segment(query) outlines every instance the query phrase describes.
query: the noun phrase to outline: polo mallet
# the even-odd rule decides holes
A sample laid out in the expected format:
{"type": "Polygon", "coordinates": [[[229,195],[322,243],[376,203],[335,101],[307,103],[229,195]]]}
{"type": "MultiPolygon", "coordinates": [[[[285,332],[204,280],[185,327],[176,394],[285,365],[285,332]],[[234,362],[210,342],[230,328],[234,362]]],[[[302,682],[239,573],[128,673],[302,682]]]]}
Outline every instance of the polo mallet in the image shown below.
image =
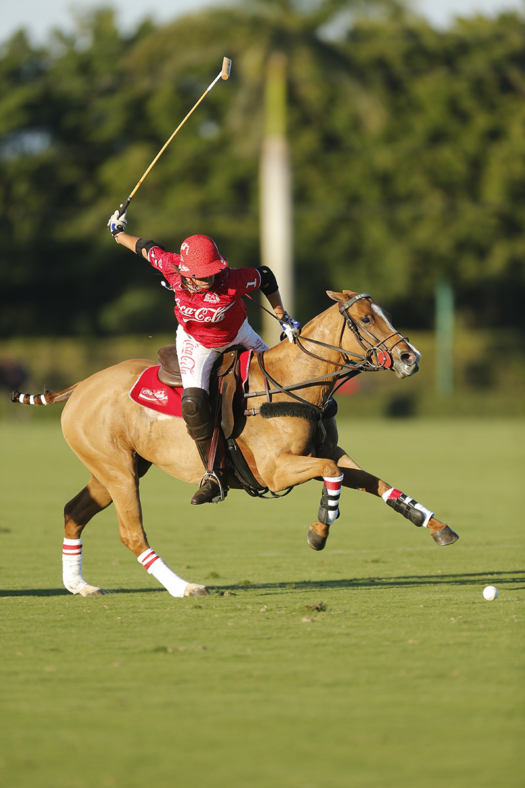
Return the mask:
{"type": "Polygon", "coordinates": [[[221,71],[209,86],[203,94],[176,129],[161,149],[144,173],[128,197],[124,204],[121,205],[119,211],[119,219],[126,210],[134,196],[159,158],[169,145],[178,132],[206,96],[212,89],[219,79],[227,80],[230,76],[232,60],[224,56],[221,71]]]}

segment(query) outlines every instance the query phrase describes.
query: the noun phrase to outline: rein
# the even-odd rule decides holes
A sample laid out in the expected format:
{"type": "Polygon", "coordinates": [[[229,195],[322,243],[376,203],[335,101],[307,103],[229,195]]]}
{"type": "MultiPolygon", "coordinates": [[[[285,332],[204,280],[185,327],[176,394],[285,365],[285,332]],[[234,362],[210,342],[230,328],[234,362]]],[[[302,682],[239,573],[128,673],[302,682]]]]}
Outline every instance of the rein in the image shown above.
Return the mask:
{"type": "MultiPolygon", "coordinates": [[[[308,404],[321,418],[325,408],[314,405],[293,392],[313,386],[323,381],[327,382],[334,378],[337,382],[332,394],[346,381],[365,371],[375,372],[389,369],[393,363],[391,353],[398,344],[407,340],[398,332],[394,332],[381,341],[365,328],[361,327],[362,332],[368,336],[362,336],[356,321],[352,317],[349,312],[350,307],[358,300],[372,297],[367,293],[360,293],[348,301],[339,304],[339,311],[344,318],[339,339],[339,347],[307,337],[296,336],[293,341],[303,353],[317,360],[340,367],[333,372],[295,384],[282,386],[268,373],[264,361],[265,350],[257,355],[257,360],[265,381],[265,390],[260,392],[247,392],[246,398],[257,397],[265,395],[269,403],[273,394],[285,393],[297,401],[308,404]],[[351,330],[365,354],[344,350],[341,345],[346,326],[351,330]],[[343,361],[333,361],[309,350],[304,345],[305,341],[318,346],[335,351],[341,354],[343,361]],[[400,338],[388,348],[386,342],[396,335],[400,338]],[[349,356],[353,356],[357,361],[352,360],[349,356]],[[275,387],[271,390],[268,383],[275,387]]],[[[246,411],[246,415],[256,415],[257,409],[253,408],[246,411]]]]}

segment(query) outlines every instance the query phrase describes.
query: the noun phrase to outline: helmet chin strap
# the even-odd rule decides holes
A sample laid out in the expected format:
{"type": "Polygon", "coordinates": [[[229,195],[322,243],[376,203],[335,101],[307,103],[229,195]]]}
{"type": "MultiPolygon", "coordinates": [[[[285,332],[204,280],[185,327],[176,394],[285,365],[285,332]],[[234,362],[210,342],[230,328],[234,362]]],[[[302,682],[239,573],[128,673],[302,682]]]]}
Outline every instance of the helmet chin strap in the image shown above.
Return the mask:
{"type": "Polygon", "coordinates": [[[195,284],[193,277],[182,277],[183,284],[186,289],[190,292],[196,293],[195,292],[200,292],[200,288],[195,284]]]}
{"type": "Polygon", "coordinates": [[[183,281],[185,287],[188,291],[193,293],[202,292],[207,292],[212,288],[206,289],[202,289],[204,288],[198,286],[195,282],[195,277],[193,276],[191,277],[181,277],[183,281]]]}
{"type": "MultiPolygon", "coordinates": [[[[195,282],[193,277],[185,277],[181,276],[182,283],[184,288],[192,293],[203,292],[209,292],[209,290],[205,290],[199,287],[195,282]]],[[[172,289],[165,281],[161,281],[160,285],[171,291],[172,289]]]]}

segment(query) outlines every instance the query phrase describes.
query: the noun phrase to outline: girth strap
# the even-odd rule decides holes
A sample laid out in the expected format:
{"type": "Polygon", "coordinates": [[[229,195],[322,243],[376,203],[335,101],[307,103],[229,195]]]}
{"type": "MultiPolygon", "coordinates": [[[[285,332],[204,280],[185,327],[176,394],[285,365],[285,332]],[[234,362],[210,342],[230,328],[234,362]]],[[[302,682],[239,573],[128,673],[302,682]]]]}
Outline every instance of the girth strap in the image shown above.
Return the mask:
{"type": "Polygon", "coordinates": [[[227,442],[228,455],[236,477],[244,490],[251,496],[267,500],[267,499],[284,497],[292,491],[293,485],[286,490],[280,493],[271,492],[269,488],[261,485],[254,476],[244,456],[235,439],[229,438],[227,442]]]}

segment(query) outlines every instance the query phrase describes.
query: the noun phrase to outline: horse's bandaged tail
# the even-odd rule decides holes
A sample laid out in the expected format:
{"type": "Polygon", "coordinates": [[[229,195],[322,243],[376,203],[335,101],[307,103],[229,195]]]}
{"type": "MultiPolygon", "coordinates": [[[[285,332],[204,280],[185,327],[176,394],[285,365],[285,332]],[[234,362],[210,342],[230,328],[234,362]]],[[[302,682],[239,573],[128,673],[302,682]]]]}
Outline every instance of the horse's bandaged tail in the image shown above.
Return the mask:
{"type": "Polygon", "coordinates": [[[43,394],[34,395],[22,393],[18,391],[13,391],[11,395],[11,401],[26,405],[47,405],[68,400],[71,395],[78,384],[77,383],[67,389],[57,393],[45,390],[43,394]]]}
{"type": "Polygon", "coordinates": [[[430,520],[434,515],[434,513],[416,501],[400,491],[394,488],[390,488],[382,496],[386,503],[418,527],[427,527],[430,520]]]}

